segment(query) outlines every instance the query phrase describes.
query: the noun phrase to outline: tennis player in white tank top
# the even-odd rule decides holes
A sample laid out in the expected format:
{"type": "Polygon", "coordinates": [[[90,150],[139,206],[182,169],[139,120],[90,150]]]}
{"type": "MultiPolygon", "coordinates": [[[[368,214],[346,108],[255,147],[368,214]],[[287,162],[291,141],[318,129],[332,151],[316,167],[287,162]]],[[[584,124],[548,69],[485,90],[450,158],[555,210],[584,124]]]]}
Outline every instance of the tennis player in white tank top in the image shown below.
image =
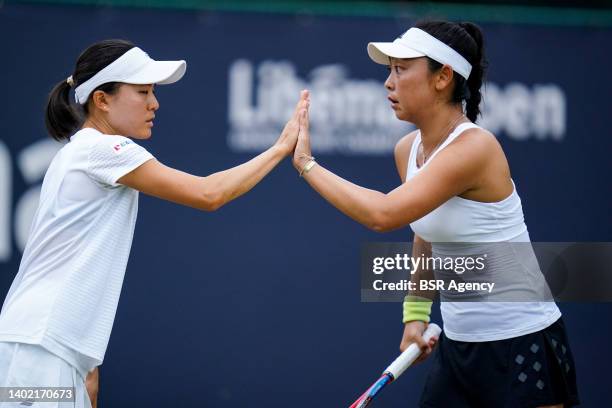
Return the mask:
{"type": "MultiPolygon", "coordinates": [[[[311,157],[307,111],[304,115],[294,156],[294,167],[318,193],[347,216],[376,231],[383,232],[410,225],[415,233],[413,253],[429,255],[439,249],[436,243],[530,242],[520,200],[503,150],[493,134],[474,124],[479,114],[480,91],[486,66],[482,33],[475,24],[429,21],[418,24],[391,43],[369,43],[368,53],[372,60],[389,67],[390,73],[385,83],[391,105],[398,119],[414,123],[418,129],[400,140],[395,149],[396,166],[403,184],[387,194],[358,186],[324,168],[311,157]]],[[[574,364],[559,309],[554,302],[443,302],[441,306],[444,329],[421,400],[420,407],[562,407],[578,404],[574,364]]],[[[429,311],[423,311],[422,304],[409,297],[404,305],[405,329],[401,344],[402,350],[415,341],[425,350],[420,361],[430,355],[438,339],[425,343],[421,337],[429,318],[429,311]]],[[[427,278],[428,271],[418,271],[412,279],[427,278]]],[[[433,294],[416,292],[417,296],[433,298],[433,294]]],[[[538,283],[546,283],[541,275],[538,283]]]]}

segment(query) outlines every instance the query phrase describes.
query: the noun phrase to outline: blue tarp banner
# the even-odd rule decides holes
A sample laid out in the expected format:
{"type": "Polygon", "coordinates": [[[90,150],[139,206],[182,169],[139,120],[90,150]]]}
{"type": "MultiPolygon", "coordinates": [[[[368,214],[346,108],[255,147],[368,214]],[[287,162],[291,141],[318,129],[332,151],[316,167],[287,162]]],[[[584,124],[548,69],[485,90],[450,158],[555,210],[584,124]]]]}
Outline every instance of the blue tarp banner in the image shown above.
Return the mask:
{"type": "MultiPolygon", "coordinates": [[[[115,324],[101,375],[101,406],[265,407],[347,407],[397,354],[402,331],[400,303],[360,303],[360,247],[367,242],[411,241],[413,235],[408,227],[382,236],[354,223],[329,205],[302,181],[287,160],[249,194],[214,213],[203,213],[142,195],[135,237],[115,324]]],[[[396,120],[388,104],[383,84],[388,71],[367,58],[367,42],[393,40],[414,22],[408,19],[156,10],[6,4],[0,8],[0,79],[3,91],[0,113],[0,292],[5,295],[17,270],[47,164],[61,146],[45,135],[43,111],[48,91],[71,74],[78,54],[91,43],[106,38],[128,38],[156,59],[186,59],[187,75],[177,84],[156,88],[160,104],[152,139],[143,143],[162,163],[202,176],[242,163],[271,145],[286,122],[301,88],[312,92],[311,136],[319,163],[359,185],[387,192],[399,185],[392,153],[395,142],[414,127],[396,120]]],[[[612,241],[611,190],[610,83],[605,73],[612,60],[609,51],[612,35],[610,28],[551,27],[519,25],[483,24],[489,64],[481,124],[496,134],[507,155],[533,241],[612,241]]],[[[603,378],[612,356],[609,350],[611,304],[561,304],[577,364],[578,379],[584,406],[607,406],[612,403],[603,378]]],[[[416,406],[428,368],[428,363],[413,368],[381,394],[376,407],[416,406]]],[[[440,322],[438,307],[432,320],[440,322]]]]}

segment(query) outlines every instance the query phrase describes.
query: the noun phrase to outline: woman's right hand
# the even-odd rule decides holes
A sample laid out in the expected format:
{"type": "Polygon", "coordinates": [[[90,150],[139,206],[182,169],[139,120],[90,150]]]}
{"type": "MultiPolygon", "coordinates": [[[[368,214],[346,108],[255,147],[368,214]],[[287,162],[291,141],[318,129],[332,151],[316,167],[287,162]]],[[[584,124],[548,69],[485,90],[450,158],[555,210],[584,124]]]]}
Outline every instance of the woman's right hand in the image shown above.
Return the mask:
{"type": "Polygon", "coordinates": [[[309,93],[306,89],[300,92],[300,98],[297,104],[294,112],[291,118],[285,126],[279,138],[274,145],[282,150],[285,156],[291,154],[295,148],[298,139],[298,135],[300,128],[300,118],[303,111],[308,109],[309,105],[309,93]]]}
{"type": "Polygon", "coordinates": [[[301,173],[303,171],[304,167],[312,158],[309,133],[309,111],[307,109],[302,111],[300,119],[300,129],[296,146],[293,155],[293,164],[297,171],[301,173]]]}
{"type": "Polygon", "coordinates": [[[413,364],[417,364],[425,360],[432,352],[438,340],[438,337],[432,337],[429,342],[425,342],[422,336],[427,326],[427,323],[420,321],[412,321],[405,323],[404,331],[400,346],[400,351],[402,352],[406,350],[410,344],[415,343],[420,347],[422,352],[413,364]]]}

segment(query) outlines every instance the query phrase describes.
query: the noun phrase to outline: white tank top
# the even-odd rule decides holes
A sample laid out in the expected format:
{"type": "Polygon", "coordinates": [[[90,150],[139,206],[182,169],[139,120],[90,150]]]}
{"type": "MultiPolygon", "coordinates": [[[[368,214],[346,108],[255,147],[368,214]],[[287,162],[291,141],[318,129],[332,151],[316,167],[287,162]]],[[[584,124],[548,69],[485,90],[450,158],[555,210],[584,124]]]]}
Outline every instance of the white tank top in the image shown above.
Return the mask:
{"type": "MultiPolygon", "coordinates": [[[[426,241],[432,243],[432,250],[434,254],[440,250],[435,243],[531,242],[524,219],[520,197],[513,182],[514,189],[510,195],[501,201],[489,203],[474,201],[455,196],[428,214],[410,224],[413,231],[426,241]]],[[[562,315],[554,302],[460,302],[442,301],[441,306],[445,335],[452,340],[477,342],[500,340],[519,336],[542,330],[557,320],[562,315]]],[[[471,122],[459,124],[422,167],[418,169],[416,161],[418,147],[422,141],[418,130],[409,155],[406,180],[411,179],[434,159],[437,154],[466,130],[479,127],[471,122]]],[[[543,283],[545,277],[540,273],[540,277],[543,283]]]]}

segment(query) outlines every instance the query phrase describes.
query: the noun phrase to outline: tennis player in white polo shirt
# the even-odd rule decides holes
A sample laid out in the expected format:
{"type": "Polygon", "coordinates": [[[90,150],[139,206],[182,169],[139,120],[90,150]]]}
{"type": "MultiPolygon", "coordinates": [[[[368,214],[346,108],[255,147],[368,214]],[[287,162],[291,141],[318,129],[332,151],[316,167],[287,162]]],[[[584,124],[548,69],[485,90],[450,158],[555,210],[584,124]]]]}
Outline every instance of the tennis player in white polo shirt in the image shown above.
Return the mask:
{"type": "MultiPolygon", "coordinates": [[[[74,402],[57,402],[57,407],[89,407],[91,403],[85,387],[85,377],[102,363],[111,332],[132,241],[138,206],[138,191],[198,209],[212,211],[250,190],[294,149],[299,131],[299,113],[309,104],[307,92],[303,92],[294,114],[274,145],[253,159],[236,167],[204,177],[198,177],[164,166],[134,141],[151,137],[154,117],[159,105],[154,93],[154,84],[168,84],[178,81],[185,73],[186,61],[156,61],[131,43],[123,40],[106,40],[90,46],[78,58],[74,73],[55,87],[50,94],[46,114],[47,129],[55,139],[68,141],[53,159],[44,179],[39,203],[19,270],[4,302],[0,316],[0,387],[74,387],[74,402]],[[76,105],[70,101],[70,90],[74,90],[76,105]]],[[[0,403],[0,407],[19,406],[20,401],[0,403]]]]}

